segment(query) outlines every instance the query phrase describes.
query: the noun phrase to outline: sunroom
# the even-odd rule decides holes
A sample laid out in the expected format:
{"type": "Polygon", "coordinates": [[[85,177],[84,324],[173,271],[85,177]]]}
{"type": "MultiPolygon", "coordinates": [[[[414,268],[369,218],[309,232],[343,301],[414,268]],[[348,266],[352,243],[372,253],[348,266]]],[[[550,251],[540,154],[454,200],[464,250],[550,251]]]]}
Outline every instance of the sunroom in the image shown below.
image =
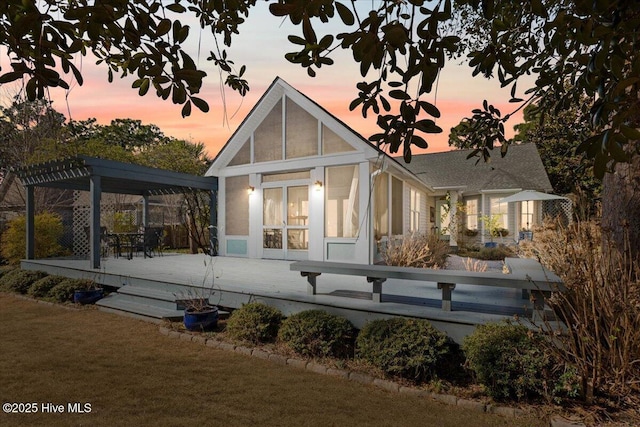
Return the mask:
{"type": "Polygon", "coordinates": [[[207,174],[219,177],[218,228],[221,255],[274,259],[338,260],[363,263],[376,262],[378,244],[387,237],[412,232],[426,232],[430,220],[427,200],[432,191],[402,165],[369,143],[321,107],[282,80],[277,78],[218,155],[207,174]]]}

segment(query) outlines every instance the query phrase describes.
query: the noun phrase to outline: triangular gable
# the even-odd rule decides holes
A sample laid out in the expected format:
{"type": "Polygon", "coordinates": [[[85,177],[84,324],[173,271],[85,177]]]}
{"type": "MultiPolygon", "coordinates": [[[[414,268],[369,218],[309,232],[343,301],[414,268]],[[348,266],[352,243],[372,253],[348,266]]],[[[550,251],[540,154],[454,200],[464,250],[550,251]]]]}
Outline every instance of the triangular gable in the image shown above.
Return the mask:
{"type": "Polygon", "coordinates": [[[216,157],[206,175],[217,175],[222,168],[247,164],[253,154],[255,164],[262,162],[274,161],[333,154],[360,152],[364,154],[364,158],[376,158],[381,152],[349,127],[326,110],[278,77],[273,82],[216,157]],[[267,144],[280,138],[288,145],[273,147],[267,144]],[[320,136],[319,150],[304,144],[310,140],[317,141],[320,136]],[[285,125],[282,124],[282,107],[286,108],[285,125]],[[309,129],[313,129],[314,135],[310,136],[309,129]],[[251,149],[253,137],[253,153],[251,149]],[[282,136],[284,131],[286,139],[282,136]]]}

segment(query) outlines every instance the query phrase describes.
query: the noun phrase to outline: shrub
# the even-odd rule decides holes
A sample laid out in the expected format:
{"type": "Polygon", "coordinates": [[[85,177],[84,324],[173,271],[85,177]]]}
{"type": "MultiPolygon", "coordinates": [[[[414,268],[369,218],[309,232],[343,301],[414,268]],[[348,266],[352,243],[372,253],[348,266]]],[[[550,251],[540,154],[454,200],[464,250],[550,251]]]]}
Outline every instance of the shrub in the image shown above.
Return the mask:
{"type": "Polygon", "coordinates": [[[321,310],[308,310],[295,314],[284,320],[279,331],[278,338],[294,351],[305,356],[318,357],[331,357],[348,358],[353,356],[355,330],[352,324],[345,318],[327,313],[321,310]]]}
{"type": "Polygon", "coordinates": [[[438,268],[444,266],[449,253],[449,246],[447,242],[439,239],[437,235],[416,234],[412,234],[399,238],[391,237],[388,242],[386,248],[382,254],[384,260],[387,265],[398,266],[424,268],[438,268]]]}
{"type": "Polygon", "coordinates": [[[35,298],[42,298],[46,297],[51,289],[65,279],[64,277],[55,275],[48,275],[34,282],[28,289],[27,294],[35,298]]]}
{"type": "Polygon", "coordinates": [[[479,383],[485,386],[489,395],[498,400],[513,398],[521,399],[527,397],[541,396],[545,395],[545,377],[550,367],[550,360],[540,345],[540,339],[535,336],[524,326],[505,321],[498,323],[488,323],[477,327],[475,331],[464,339],[462,348],[466,355],[468,367],[473,371],[479,383]]]}
{"type": "MultiPolygon", "coordinates": [[[[63,234],[63,227],[61,218],[56,214],[46,212],[35,216],[35,252],[34,254],[36,258],[46,258],[63,254],[64,250],[59,243],[59,241],[63,234]]],[[[6,231],[2,234],[2,255],[11,264],[18,264],[21,259],[25,257],[26,249],[26,218],[24,216],[16,218],[9,222],[9,226],[6,231]]]]}
{"type": "Polygon", "coordinates": [[[375,320],[366,324],[359,334],[356,341],[358,357],[381,369],[388,374],[410,379],[419,382],[426,381],[438,376],[438,369],[446,360],[451,353],[450,341],[445,334],[437,330],[426,320],[420,319],[392,318],[375,320]]]}
{"type": "Polygon", "coordinates": [[[66,278],[56,285],[48,292],[47,297],[54,301],[62,303],[65,302],[73,302],[74,294],[75,290],[90,289],[95,288],[96,286],[95,282],[89,279],[76,279],[66,278]]]}
{"type": "Polygon", "coordinates": [[[46,275],[46,273],[39,271],[35,271],[16,269],[3,276],[0,280],[0,286],[3,290],[22,294],[26,294],[32,284],[46,275]]]}
{"type": "Polygon", "coordinates": [[[558,221],[545,221],[542,227],[534,232],[534,239],[527,251],[561,278],[566,288],[566,292],[556,292],[547,302],[564,323],[571,326],[547,342],[546,350],[565,365],[565,369],[574,369],[581,380],[581,395],[590,403],[596,395],[609,397],[616,401],[626,402],[633,406],[640,407],[640,312],[640,263],[632,259],[630,246],[620,252],[610,243],[608,234],[603,235],[599,224],[591,222],[578,222],[566,227],[558,221]]]}
{"type": "Polygon", "coordinates": [[[282,313],[277,309],[262,303],[249,303],[234,311],[227,322],[227,331],[230,337],[234,339],[256,343],[270,342],[275,341],[282,318],[282,313]]]}
{"type": "Polygon", "coordinates": [[[492,247],[484,247],[480,248],[478,252],[473,255],[473,257],[478,259],[485,260],[503,260],[507,257],[513,257],[515,252],[508,247],[503,245],[502,245],[491,248],[492,247]]]}

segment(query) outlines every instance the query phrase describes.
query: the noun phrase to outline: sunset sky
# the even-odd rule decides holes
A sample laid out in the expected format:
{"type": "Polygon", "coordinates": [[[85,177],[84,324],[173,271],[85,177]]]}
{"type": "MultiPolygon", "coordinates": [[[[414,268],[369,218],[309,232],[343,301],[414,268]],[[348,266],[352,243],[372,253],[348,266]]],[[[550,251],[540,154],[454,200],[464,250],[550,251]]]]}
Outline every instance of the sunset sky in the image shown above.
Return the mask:
{"type": "MultiPolygon", "coordinates": [[[[225,120],[220,80],[217,70],[206,60],[212,47],[212,39],[206,30],[202,34],[201,50],[199,56],[196,48],[190,53],[194,59],[207,73],[200,96],[208,101],[211,108],[205,115],[194,108],[191,116],[183,119],[180,113],[182,107],[157,98],[152,88],[145,97],[140,97],[131,86],[133,79],[116,80],[110,85],[107,81],[107,69],[94,66],[95,60],[89,57],[76,61],[84,75],[84,86],[74,84],[68,93],[62,90],[51,90],[51,97],[57,110],[76,120],[94,117],[103,125],[117,118],[139,119],[146,124],[154,123],[167,135],[195,142],[203,142],[210,156],[215,156],[277,75],[332,113],[366,138],[376,131],[376,116],[371,114],[365,121],[358,110],[350,112],[347,105],[357,96],[356,83],[363,80],[349,52],[336,52],[334,65],[320,70],[315,78],[308,77],[305,70],[284,60],[284,54],[295,49],[287,40],[288,34],[299,34],[300,30],[288,22],[272,16],[264,3],[260,3],[252,10],[250,18],[240,27],[240,36],[236,37],[227,52],[238,68],[244,63],[247,67],[245,77],[252,88],[244,99],[228,88],[224,92],[228,120],[225,120]]],[[[508,103],[509,89],[501,89],[496,79],[489,81],[482,78],[472,78],[470,67],[450,64],[444,70],[440,78],[437,95],[431,94],[425,100],[436,104],[443,116],[435,122],[445,131],[438,135],[428,135],[429,152],[448,150],[447,138],[450,128],[458,124],[462,118],[471,116],[471,109],[480,107],[485,98],[505,114],[515,109],[516,105],[508,103]]],[[[513,126],[522,120],[521,114],[513,117],[506,125],[510,137],[513,126]]],[[[192,35],[198,35],[199,28],[192,25],[192,35]]],[[[319,39],[326,32],[318,26],[319,39]]]]}

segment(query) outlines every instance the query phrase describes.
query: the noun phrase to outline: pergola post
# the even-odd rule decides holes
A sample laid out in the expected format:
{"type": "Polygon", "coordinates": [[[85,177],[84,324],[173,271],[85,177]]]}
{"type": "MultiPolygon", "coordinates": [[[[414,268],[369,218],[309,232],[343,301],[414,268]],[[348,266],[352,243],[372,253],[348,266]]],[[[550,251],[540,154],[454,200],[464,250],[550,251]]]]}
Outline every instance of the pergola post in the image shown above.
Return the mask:
{"type": "Polygon", "coordinates": [[[101,176],[97,175],[92,175],[90,178],[90,268],[100,268],[100,258],[101,254],[100,247],[100,227],[101,195],[102,190],[101,185],[101,176]]]}
{"type": "Polygon", "coordinates": [[[26,186],[26,255],[26,259],[30,260],[35,259],[35,225],[34,186],[26,186]]]}
{"type": "Polygon", "coordinates": [[[149,224],[149,194],[146,190],[143,194],[142,218],[142,223],[144,230],[149,224]]]}

